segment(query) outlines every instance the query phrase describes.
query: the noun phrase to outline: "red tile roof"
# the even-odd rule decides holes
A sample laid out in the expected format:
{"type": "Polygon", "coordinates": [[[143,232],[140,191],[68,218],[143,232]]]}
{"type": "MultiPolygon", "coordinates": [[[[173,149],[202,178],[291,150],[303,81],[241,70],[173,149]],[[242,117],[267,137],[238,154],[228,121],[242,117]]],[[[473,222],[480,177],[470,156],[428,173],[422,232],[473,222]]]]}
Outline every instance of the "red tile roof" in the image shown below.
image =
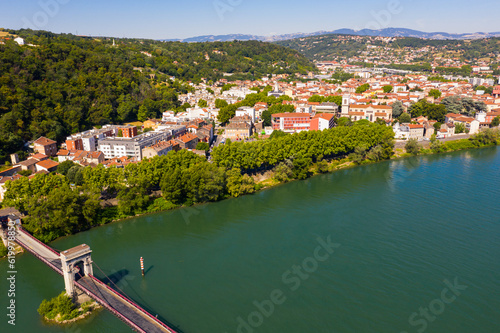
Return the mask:
{"type": "Polygon", "coordinates": [[[48,159],[46,160],[44,160],[37,163],[36,165],[41,167],[45,169],[50,169],[58,166],[60,164],[52,160],[48,159]]]}
{"type": "Polygon", "coordinates": [[[54,144],[56,144],[56,141],[54,141],[45,137],[41,137],[35,141],[34,144],[36,144],[44,146],[54,144]]]}
{"type": "Polygon", "coordinates": [[[318,114],[313,117],[313,119],[321,118],[329,121],[330,120],[335,117],[334,116],[333,114],[321,113],[322,114],[318,114]]]}
{"type": "Polygon", "coordinates": [[[275,118],[293,118],[298,117],[307,118],[311,117],[309,113],[279,113],[277,114],[273,114],[272,117],[275,118]]]}

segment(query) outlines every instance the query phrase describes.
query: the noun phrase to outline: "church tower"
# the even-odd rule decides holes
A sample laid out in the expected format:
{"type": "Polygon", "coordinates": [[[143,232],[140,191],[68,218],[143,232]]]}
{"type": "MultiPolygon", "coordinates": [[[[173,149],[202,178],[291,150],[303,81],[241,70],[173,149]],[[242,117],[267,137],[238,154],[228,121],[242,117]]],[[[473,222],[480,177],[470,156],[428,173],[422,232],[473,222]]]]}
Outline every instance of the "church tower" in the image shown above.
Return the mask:
{"type": "Polygon", "coordinates": [[[343,96],[342,108],[341,115],[343,117],[347,117],[349,116],[350,106],[350,94],[346,94],[344,95],[343,96]]]}

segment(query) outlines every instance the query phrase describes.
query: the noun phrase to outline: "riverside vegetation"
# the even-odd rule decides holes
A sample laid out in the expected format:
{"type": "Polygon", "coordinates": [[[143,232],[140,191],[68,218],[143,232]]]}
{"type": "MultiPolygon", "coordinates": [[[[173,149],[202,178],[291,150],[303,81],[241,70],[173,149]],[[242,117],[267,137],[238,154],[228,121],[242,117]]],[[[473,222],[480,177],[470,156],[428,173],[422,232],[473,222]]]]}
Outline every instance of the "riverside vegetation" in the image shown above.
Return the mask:
{"type": "MultiPolygon", "coordinates": [[[[101,165],[95,168],[77,166],[70,161],[62,162],[56,174],[39,174],[30,180],[26,177],[6,184],[5,205],[14,207],[27,215],[23,220],[24,228],[42,241],[46,242],[116,220],[141,214],[164,211],[178,207],[207,202],[212,202],[253,193],[264,187],[286,182],[295,179],[306,179],[314,174],[327,172],[351,165],[367,164],[389,159],[394,155],[394,134],[391,127],[366,121],[359,121],[327,130],[275,135],[272,139],[249,142],[229,142],[214,149],[211,163],[204,158],[185,150],[128,165],[124,168],[105,168],[101,165]],[[252,175],[270,172],[273,177],[257,184],[252,175]],[[111,199],[118,204],[105,205],[111,199]]],[[[498,130],[489,129],[465,139],[443,143],[433,137],[429,149],[424,149],[417,141],[409,140],[406,145],[406,153],[399,156],[439,153],[497,145],[500,137],[498,130]]]]}
{"type": "Polygon", "coordinates": [[[91,312],[97,305],[94,301],[87,301],[80,305],[73,303],[72,299],[63,292],[59,295],[51,300],[43,300],[37,312],[47,320],[59,323],[65,323],[83,318],[91,312]]]}
{"type": "MultiPolygon", "coordinates": [[[[57,174],[37,175],[31,180],[25,177],[15,182],[8,182],[4,204],[14,207],[27,215],[23,220],[24,228],[42,241],[46,242],[116,220],[136,215],[169,210],[183,205],[187,206],[205,202],[211,202],[252,193],[265,187],[287,182],[294,179],[304,179],[319,173],[324,173],[353,165],[367,164],[389,159],[394,155],[393,128],[379,124],[360,121],[328,130],[276,135],[267,141],[260,140],[248,143],[228,141],[226,145],[215,148],[212,154],[213,163],[208,163],[206,159],[185,150],[128,165],[124,168],[82,167],[68,161],[60,164],[57,174]],[[251,176],[271,172],[271,178],[258,183],[251,176]],[[104,205],[110,199],[117,200],[117,205],[104,205]]],[[[432,137],[429,149],[424,149],[417,141],[409,140],[406,146],[406,154],[398,154],[399,157],[423,154],[432,154],[484,147],[500,144],[499,131],[490,129],[465,139],[443,143],[432,137]]]]}
{"type": "Polygon", "coordinates": [[[31,179],[24,177],[14,182],[7,182],[4,205],[13,207],[26,214],[23,223],[24,228],[40,240],[46,242],[119,219],[144,213],[164,211],[183,205],[211,202],[252,193],[265,185],[255,183],[250,174],[273,170],[275,182],[283,182],[293,179],[305,179],[313,174],[311,168],[320,172],[328,172],[328,160],[343,158],[355,151],[356,147],[363,146],[378,160],[391,158],[393,151],[393,129],[384,125],[360,122],[323,131],[305,132],[247,143],[231,142],[215,148],[212,154],[213,164],[204,158],[185,150],[128,165],[124,168],[82,167],[65,162],[60,165],[59,172],[46,175],[40,174],[31,179]],[[103,203],[110,199],[116,200],[118,205],[106,207],[103,203]]]}

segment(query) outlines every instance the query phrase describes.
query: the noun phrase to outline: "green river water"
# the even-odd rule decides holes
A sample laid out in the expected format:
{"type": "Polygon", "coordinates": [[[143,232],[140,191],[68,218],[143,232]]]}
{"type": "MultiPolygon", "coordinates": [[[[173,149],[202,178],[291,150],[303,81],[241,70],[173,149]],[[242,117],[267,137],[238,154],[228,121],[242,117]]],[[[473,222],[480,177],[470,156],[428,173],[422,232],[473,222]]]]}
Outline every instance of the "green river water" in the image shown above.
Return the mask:
{"type": "MultiPolygon", "coordinates": [[[[254,332],[285,333],[417,332],[500,333],[500,148],[487,149],[391,161],[349,169],[283,185],[253,195],[211,204],[131,219],[101,227],[53,242],[50,246],[62,250],[84,243],[91,246],[95,275],[102,279],[106,273],[135,301],[185,333],[250,333],[254,332]],[[139,261],[141,256],[145,259],[146,277],[141,277],[139,261]]],[[[98,332],[103,333],[132,332],[127,326],[104,309],[77,324],[61,327],[44,323],[36,311],[41,301],[58,295],[64,288],[63,278],[28,253],[16,259],[16,327],[7,324],[7,261],[0,261],[1,313],[0,332],[98,332]]]]}

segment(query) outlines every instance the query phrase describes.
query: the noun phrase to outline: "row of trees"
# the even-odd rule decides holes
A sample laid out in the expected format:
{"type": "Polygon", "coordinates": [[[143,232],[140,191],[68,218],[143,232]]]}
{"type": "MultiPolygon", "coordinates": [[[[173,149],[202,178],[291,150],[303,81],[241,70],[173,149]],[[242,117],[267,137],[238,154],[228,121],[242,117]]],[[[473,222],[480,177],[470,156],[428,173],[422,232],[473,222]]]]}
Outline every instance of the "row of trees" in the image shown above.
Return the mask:
{"type": "Polygon", "coordinates": [[[436,139],[436,135],[433,135],[430,141],[430,145],[429,150],[425,150],[421,144],[415,139],[411,139],[406,143],[405,148],[406,152],[413,155],[417,155],[421,153],[428,153],[430,151],[434,153],[440,153],[444,152],[478,148],[495,145],[499,145],[500,134],[498,130],[488,129],[473,135],[469,138],[455,141],[449,141],[444,143],[436,139]]]}
{"type": "Polygon", "coordinates": [[[357,122],[349,126],[342,126],[322,131],[301,132],[293,135],[288,135],[271,140],[259,141],[248,143],[235,142],[214,148],[211,156],[214,163],[227,169],[238,168],[246,172],[251,172],[270,168],[288,159],[310,159],[311,163],[325,158],[349,154],[358,146],[364,145],[368,148],[380,145],[384,151],[383,158],[388,158],[392,155],[394,133],[390,127],[368,122],[357,122]]]}
{"type": "Polygon", "coordinates": [[[72,234],[109,221],[114,219],[142,213],[168,209],[180,204],[189,204],[219,200],[230,196],[234,197],[255,192],[255,184],[252,177],[241,174],[240,169],[225,169],[208,162],[204,158],[185,150],[184,150],[134,164],[130,164],[123,168],[105,168],[101,165],[95,168],[78,166],[69,161],[60,164],[58,172],[46,175],[39,174],[30,180],[26,176],[14,182],[8,182],[4,202],[6,206],[14,207],[27,215],[23,222],[24,227],[36,237],[46,242],[62,236],[72,234]],[[101,204],[112,198],[118,199],[118,207],[104,208],[101,204]],[[152,198],[153,192],[162,189],[163,197],[152,198]],[[80,178],[75,182],[75,173],[80,178]]]}

